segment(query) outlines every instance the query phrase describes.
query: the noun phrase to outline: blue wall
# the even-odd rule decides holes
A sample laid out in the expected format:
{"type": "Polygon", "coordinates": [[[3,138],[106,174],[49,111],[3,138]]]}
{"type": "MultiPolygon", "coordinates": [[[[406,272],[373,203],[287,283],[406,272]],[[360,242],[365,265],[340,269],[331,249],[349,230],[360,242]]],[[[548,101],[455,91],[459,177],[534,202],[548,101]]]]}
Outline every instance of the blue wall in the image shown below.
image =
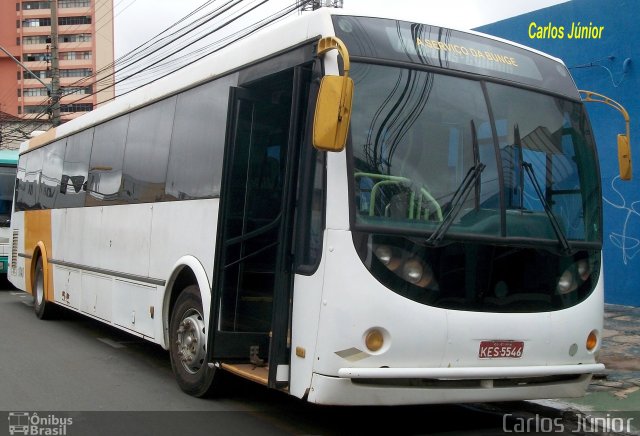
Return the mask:
{"type": "Polygon", "coordinates": [[[607,96],[623,105],[631,117],[632,158],[635,158],[632,182],[623,182],[617,178],[618,170],[616,136],[624,132],[625,125],[621,114],[608,106],[600,103],[587,103],[587,108],[596,138],[599,153],[603,189],[605,302],[611,303],[640,306],[640,130],[638,126],[640,118],[640,3],[636,0],[575,0],[568,2],[481,27],[476,30],[517,42],[561,58],[569,68],[579,89],[594,91],[607,96]],[[573,23],[582,25],[605,26],[600,39],[568,39],[568,34],[573,23]],[[539,26],[564,26],[564,38],[530,38],[529,33],[532,21],[539,26]],[[623,75],[623,64],[626,59],[632,59],[627,64],[627,72],[623,75]]]}

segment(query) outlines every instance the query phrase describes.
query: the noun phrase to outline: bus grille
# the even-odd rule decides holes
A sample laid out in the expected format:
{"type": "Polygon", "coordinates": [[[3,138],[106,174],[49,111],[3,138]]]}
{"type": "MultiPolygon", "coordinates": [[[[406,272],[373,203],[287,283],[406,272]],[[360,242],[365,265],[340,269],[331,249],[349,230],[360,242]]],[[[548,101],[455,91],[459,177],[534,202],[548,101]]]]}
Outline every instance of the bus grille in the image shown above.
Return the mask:
{"type": "Polygon", "coordinates": [[[18,239],[19,233],[18,229],[13,231],[12,240],[11,261],[11,268],[14,269],[17,267],[17,261],[18,239]]]}

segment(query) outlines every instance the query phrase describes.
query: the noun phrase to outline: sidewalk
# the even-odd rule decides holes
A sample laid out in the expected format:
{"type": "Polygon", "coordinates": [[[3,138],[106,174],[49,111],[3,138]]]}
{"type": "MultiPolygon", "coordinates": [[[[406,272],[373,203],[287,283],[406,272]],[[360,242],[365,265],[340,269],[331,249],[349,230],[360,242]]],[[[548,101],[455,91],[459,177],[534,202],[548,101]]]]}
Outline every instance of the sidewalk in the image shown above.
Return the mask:
{"type": "Polygon", "coordinates": [[[581,398],[556,400],[534,401],[530,402],[543,408],[548,407],[561,411],[563,415],[572,414],[576,417],[592,416],[610,418],[609,423],[616,417],[621,417],[631,425],[631,432],[627,427],[621,431],[615,428],[601,433],[608,434],[640,434],[640,307],[635,307],[606,304],[605,309],[603,344],[598,357],[598,361],[605,364],[606,370],[601,374],[595,375],[585,396],[581,398]]]}

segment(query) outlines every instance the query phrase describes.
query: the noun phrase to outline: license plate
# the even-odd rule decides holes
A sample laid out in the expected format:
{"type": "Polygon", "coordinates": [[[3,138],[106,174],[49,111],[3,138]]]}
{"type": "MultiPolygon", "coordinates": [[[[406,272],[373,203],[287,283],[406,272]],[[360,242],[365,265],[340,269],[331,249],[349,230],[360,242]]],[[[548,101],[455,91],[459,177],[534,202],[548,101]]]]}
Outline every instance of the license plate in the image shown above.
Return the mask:
{"type": "Polygon", "coordinates": [[[500,340],[495,341],[481,341],[478,356],[481,359],[510,358],[521,358],[524,350],[524,341],[500,340]]]}

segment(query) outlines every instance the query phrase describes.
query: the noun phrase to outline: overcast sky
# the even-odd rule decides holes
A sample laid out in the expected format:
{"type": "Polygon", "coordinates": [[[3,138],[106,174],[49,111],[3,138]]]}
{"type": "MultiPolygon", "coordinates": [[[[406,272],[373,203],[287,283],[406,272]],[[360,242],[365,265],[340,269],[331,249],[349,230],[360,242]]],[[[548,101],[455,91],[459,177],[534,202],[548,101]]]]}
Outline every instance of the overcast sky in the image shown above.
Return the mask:
{"type": "MultiPolygon", "coordinates": [[[[355,8],[369,12],[384,12],[391,9],[395,12],[400,11],[414,21],[430,24],[438,24],[463,29],[468,29],[563,2],[564,0],[451,0],[437,1],[415,0],[344,0],[344,9],[355,8]]],[[[205,0],[114,0],[115,10],[115,40],[116,58],[118,58],[151,38],[205,2],[205,0]]],[[[272,12],[293,3],[293,0],[270,0],[253,13],[256,20],[267,16],[272,12]]],[[[219,5],[225,4],[226,0],[218,0],[208,10],[219,5]]]]}

